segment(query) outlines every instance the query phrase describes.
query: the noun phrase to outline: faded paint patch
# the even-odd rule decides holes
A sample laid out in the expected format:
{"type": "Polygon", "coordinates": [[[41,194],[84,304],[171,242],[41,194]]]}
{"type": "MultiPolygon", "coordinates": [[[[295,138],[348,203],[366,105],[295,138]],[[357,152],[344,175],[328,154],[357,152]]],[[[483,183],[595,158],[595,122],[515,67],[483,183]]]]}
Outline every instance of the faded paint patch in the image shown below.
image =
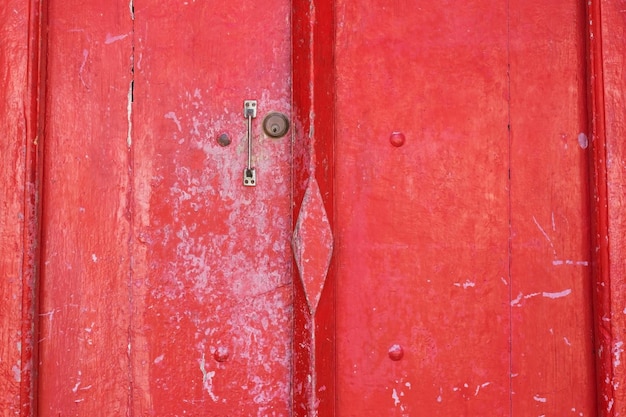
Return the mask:
{"type": "Polygon", "coordinates": [[[583,149],[587,149],[589,142],[588,138],[586,134],[581,132],[578,136],[578,142],[579,146],[583,149]]]}
{"type": "Polygon", "coordinates": [[[21,369],[19,365],[14,365],[12,368],[13,377],[16,382],[21,382],[21,369]]]}

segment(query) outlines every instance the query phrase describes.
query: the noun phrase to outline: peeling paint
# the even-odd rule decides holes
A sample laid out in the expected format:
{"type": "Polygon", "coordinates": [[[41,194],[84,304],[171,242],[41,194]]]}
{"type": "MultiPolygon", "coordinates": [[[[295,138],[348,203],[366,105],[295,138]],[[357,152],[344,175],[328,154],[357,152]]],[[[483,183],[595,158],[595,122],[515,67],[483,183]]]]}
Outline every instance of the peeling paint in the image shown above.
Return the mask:
{"type": "Polygon", "coordinates": [[[213,392],[213,378],[217,372],[213,371],[206,371],[206,365],[205,356],[203,352],[200,362],[200,369],[202,373],[203,377],[203,387],[207,392],[211,398],[214,402],[218,402],[219,398],[213,392]]]}
{"type": "Polygon", "coordinates": [[[132,145],[132,123],[133,97],[134,81],[131,80],[129,86],[128,94],[127,99],[127,120],[128,124],[127,139],[127,145],[129,149],[132,145]]]}
{"type": "Polygon", "coordinates": [[[15,365],[12,367],[13,377],[16,382],[21,382],[21,368],[19,365],[15,365]]]}
{"type": "Polygon", "coordinates": [[[616,368],[620,366],[621,364],[621,355],[624,351],[623,347],[624,345],[623,341],[619,341],[614,344],[612,351],[613,355],[613,366],[616,368]]]}

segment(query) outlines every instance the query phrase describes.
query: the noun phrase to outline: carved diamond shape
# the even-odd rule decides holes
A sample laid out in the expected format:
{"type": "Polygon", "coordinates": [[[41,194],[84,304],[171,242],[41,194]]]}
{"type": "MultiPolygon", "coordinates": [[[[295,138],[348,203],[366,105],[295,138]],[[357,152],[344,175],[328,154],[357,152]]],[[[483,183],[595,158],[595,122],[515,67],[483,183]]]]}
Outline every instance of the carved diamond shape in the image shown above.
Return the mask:
{"type": "Polygon", "coordinates": [[[294,232],[292,242],[294,255],[311,314],[315,313],[325,282],[333,251],[333,240],[332,231],[326,213],[318,184],[312,177],[305,193],[294,232]]]}

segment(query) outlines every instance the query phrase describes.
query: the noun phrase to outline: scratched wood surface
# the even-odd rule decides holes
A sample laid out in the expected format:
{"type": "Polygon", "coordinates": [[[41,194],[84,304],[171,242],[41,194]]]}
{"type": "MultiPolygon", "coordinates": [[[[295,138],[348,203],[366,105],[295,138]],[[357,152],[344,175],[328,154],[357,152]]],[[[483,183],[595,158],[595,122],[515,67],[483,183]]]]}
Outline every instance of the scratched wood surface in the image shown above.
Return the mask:
{"type": "Polygon", "coordinates": [[[290,39],[288,2],[278,0],[268,4],[179,3],[163,7],[163,2],[144,2],[130,9],[128,2],[71,4],[54,2],[50,4],[49,60],[44,231],[44,270],[42,275],[40,415],[186,415],[264,415],[286,416],[290,414],[291,329],[290,186],[291,143],[288,137],[272,140],[261,132],[261,121],[270,110],[290,114],[290,39]],[[241,184],[246,159],[244,99],[258,99],[258,116],[254,123],[254,156],[259,186],[248,189],[241,184]],[[222,148],[216,139],[226,133],[232,143],[222,148]]]}
{"type": "Polygon", "coordinates": [[[127,144],[128,126],[127,104],[131,72],[131,22],[127,1],[104,2],[92,1],[49,2],[49,41],[45,151],[45,167],[41,288],[41,319],[39,379],[39,412],[41,416],[128,415],[131,389],[129,350],[133,347],[130,339],[129,276],[130,270],[129,241],[131,229],[130,154],[127,144]]]}
{"type": "Polygon", "coordinates": [[[0,285],[0,375],[0,415],[4,417],[19,415],[24,399],[20,393],[23,367],[21,350],[23,273],[24,263],[25,220],[27,209],[25,205],[26,173],[26,123],[24,111],[27,87],[23,80],[27,80],[28,49],[28,3],[9,0],[0,11],[0,66],[2,73],[0,80],[0,89],[2,93],[0,103],[0,131],[2,135],[0,153],[2,160],[0,167],[0,285]]]}
{"type": "Polygon", "coordinates": [[[597,164],[603,166],[599,172],[606,173],[606,177],[595,177],[596,185],[606,188],[602,191],[603,197],[597,193],[593,197],[601,197],[600,201],[606,202],[597,209],[605,211],[606,221],[598,227],[598,234],[594,243],[598,245],[595,249],[605,257],[606,262],[599,266],[600,284],[596,290],[604,303],[598,305],[598,332],[596,336],[601,353],[598,379],[600,388],[600,402],[602,412],[611,417],[626,414],[626,372],[624,364],[626,313],[626,298],[624,290],[626,286],[626,209],[626,126],[625,110],[626,106],[626,10],[622,1],[590,1],[591,22],[595,36],[593,41],[601,74],[593,80],[602,99],[593,110],[597,122],[603,127],[596,132],[606,136],[594,139],[598,157],[597,164]]]}
{"type": "Polygon", "coordinates": [[[262,134],[261,123],[268,111],[280,111],[290,116],[290,2],[274,0],[265,2],[170,2],[167,8],[159,1],[136,2],[134,47],[135,65],[135,100],[133,114],[133,145],[135,206],[133,248],[133,318],[135,410],[150,410],[158,415],[211,415],[290,416],[291,329],[292,307],[290,232],[291,143],[290,138],[272,139],[262,134]],[[243,187],[243,171],[247,161],[246,124],[243,114],[243,100],[257,99],[259,112],[253,123],[253,159],[258,181],[257,187],[243,187]],[[233,143],[223,147],[216,141],[221,134],[226,134],[233,143]]]}
{"type": "Polygon", "coordinates": [[[595,368],[593,350],[590,251],[590,218],[588,184],[588,124],[585,70],[585,5],[573,0],[546,3],[538,1],[512,1],[510,17],[511,131],[510,188],[511,254],[510,261],[512,354],[512,415],[570,415],[595,415],[595,368]]]}
{"type": "Polygon", "coordinates": [[[366,7],[343,1],[337,3],[337,164],[338,359],[338,413],[345,416],[412,415],[557,415],[595,415],[591,327],[587,174],[585,147],[586,126],[583,17],[579,2],[564,0],[544,4],[513,1],[509,5],[480,1],[450,7],[369,1],[366,7]]]}

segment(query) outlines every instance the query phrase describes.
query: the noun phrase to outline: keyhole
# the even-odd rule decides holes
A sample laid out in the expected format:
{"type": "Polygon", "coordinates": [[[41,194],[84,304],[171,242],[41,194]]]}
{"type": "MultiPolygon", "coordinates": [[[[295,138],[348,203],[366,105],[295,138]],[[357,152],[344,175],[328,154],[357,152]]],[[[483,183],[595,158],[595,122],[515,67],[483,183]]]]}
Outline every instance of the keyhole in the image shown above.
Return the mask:
{"type": "Polygon", "coordinates": [[[273,112],[266,115],[263,122],[263,126],[265,133],[269,136],[273,138],[279,138],[285,136],[289,129],[289,122],[286,116],[283,113],[273,112]]]}

